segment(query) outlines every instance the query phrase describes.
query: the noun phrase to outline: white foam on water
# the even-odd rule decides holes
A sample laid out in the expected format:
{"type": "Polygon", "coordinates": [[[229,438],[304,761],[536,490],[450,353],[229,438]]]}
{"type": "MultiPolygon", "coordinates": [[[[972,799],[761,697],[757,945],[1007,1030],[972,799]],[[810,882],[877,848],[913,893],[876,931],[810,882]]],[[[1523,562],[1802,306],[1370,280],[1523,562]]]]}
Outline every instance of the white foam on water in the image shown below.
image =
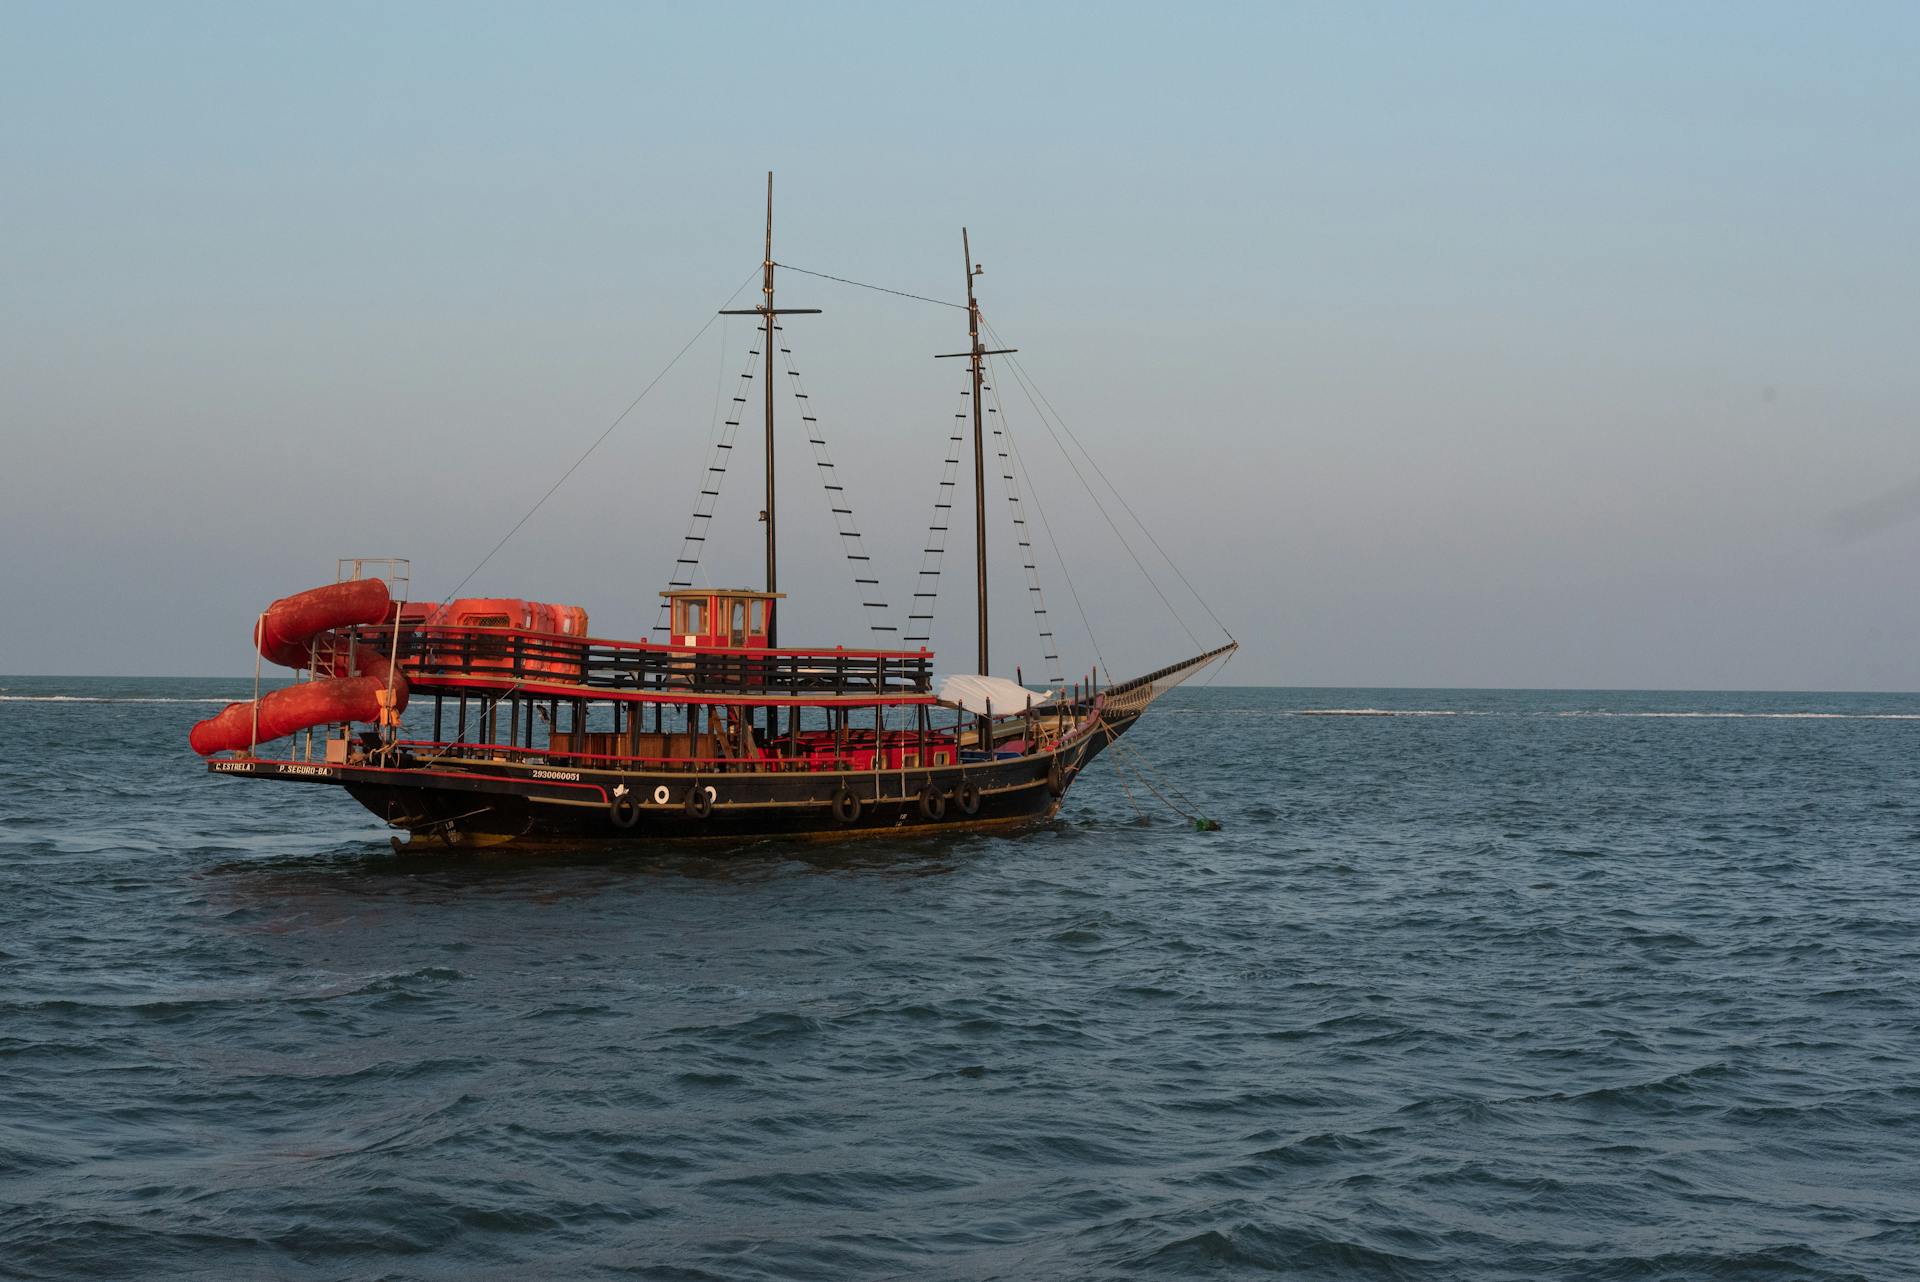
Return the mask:
{"type": "MultiPolygon", "coordinates": [[[[1321,717],[1496,717],[1523,718],[1547,716],[1565,718],[1656,719],[1858,720],[1877,721],[1920,721],[1920,713],[1774,712],[1695,710],[1657,711],[1571,710],[1552,712],[1522,711],[1511,712],[1476,709],[1442,710],[1422,709],[1344,708],[1323,709],[1285,709],[1286,715],[1321,717]]],[[[1226,710],[1195,710],[1210,716],[1225,715],[1226,710]]],[[[1253,715],[1267,715],[1261,710],[1253,710],[1253,715]]]]}
{"type": "Polygon", "coordinates": [[[129,696],[17,695],[0,694],[0,702],[98,703],[103,704],[226,704],[237,701],[229,698],[192,698],[129,696]]]}
{"type": "Polygon", "coordinates": [[[1293,715],[1309,716],[1398,717],[1451,717],[1465,714],[1455,710],[1411,710],[1368,708],[1352,709],[1295,709],[1293,715]]]}
{"type": "Polygon", "coordinates": [[[1552,714],[1561,717],[1578,717],[1636,719],[1756,719],[1779,720],[1884,720],[1897,721],[1920,720],[1920,713],[1901,714],[1891,713],[1789,712],[1691,711],[1588,711],[1564,711],[1552,714]]]}

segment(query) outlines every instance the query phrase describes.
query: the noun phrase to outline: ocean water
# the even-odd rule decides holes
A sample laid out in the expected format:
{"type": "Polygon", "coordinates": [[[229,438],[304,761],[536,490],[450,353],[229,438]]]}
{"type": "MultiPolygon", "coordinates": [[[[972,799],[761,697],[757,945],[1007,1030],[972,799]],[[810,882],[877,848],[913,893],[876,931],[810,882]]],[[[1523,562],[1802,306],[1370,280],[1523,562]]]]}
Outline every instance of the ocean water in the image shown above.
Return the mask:
{"type": "Polygon", "coordinates": [[[1197,689],[1172,695],[1124,742],[1149,779],[1092,768],[1055,824],[1030,836],[819,849],[394,856],[382,829],[336,789],[207,777],[184,744],[187,725],[246,688],[233,682],[0,678],[0,1277],[340,1279],[718,1278],[1909,1279],[1920,1263],[1920,696],[1197,689]],[[1225,827],[1204,835],[1162,809],[1153,792],[1185,795],[1225,827]]]}

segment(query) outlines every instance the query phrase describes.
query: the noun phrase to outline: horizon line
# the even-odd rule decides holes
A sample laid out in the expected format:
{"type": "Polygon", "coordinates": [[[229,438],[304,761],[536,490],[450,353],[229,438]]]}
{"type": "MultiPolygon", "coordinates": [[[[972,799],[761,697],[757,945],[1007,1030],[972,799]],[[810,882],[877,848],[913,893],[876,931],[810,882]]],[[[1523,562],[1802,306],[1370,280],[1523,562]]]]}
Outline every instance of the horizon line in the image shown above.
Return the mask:
{"type": "MultiPolygon", "coordinates": [[[[1461,693],[1598,693],[1727,694],[1864,694],[1909,695],[1920,691],[1874,687],[1825,688],[1777,686],[1721,687],[1678,685],[1627,686],[1623,685],[1517,685],[1513,686],[1461,685],[1314,683],[1237,683],[1233,684],[1194,684],[1190,689],[1243,690],[1321,690],[1438,691],[1461,693]]],[[[182,674],[66,673],[0,673],[0,680],[77,680],[254,681],[254,675],[182,674]]],[[[263,673],[260,680],[292,680],[292,674],[275,673],[271,677],[263,673]]]]}

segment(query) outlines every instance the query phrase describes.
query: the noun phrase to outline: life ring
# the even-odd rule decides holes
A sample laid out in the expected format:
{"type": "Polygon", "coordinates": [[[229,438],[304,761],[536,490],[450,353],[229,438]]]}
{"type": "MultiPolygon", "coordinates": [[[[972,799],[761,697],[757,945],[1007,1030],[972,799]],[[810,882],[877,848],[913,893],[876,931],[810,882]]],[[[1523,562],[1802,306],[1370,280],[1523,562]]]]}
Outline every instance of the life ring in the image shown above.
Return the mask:
{"type": "Polygon", "coordinates": [[[608,807],[609,819],[617,828],[630,829],[638,822],[641,812],[639,805],[630,793],[622,793],[611,800],[608,807]]]}
{"type": "Polygon", "coordinates": [[[653,789],[652,798],[655,805],[666,805],[670,798],[670,791],[666,785],[662,784],[653,789]]]}
{"type": "Polygon", "coordinates": [[[1049,766],[1046,779],[1048,791],[1056,798],[1063,796],[1068,787],[1069,773],[1057,756],[1049,766]]]}
{"type": "Polygon", "coordinates": [[[696,819],[706,819],[711,813],[718,794],[711,785],[695,785],[687,794],[684,804],[687,814],[696,819]]]}
{"type": "Polygon", "coordinates": [[[833,796],[832,805],[833,813],[836,819],[845,824],[852,824],[858,820],[862,812],[862,800],[850,787],[843,785],[833,796]]]}
{"type": "Polygon", "coordinates": [[[943,792],[930,783],[922,787],[918,795],[919,808],[923,818],[934,823],[943,819],[946,807],[946,798],[943,792]]]}
{"type": "Polygon", "coordinates": [[[954,801],[962,813],[967,816],[972,816],[978,812],[981,802],[981,792],[977,784],[970,780],[963,780],[954,792],[954,801]]]}

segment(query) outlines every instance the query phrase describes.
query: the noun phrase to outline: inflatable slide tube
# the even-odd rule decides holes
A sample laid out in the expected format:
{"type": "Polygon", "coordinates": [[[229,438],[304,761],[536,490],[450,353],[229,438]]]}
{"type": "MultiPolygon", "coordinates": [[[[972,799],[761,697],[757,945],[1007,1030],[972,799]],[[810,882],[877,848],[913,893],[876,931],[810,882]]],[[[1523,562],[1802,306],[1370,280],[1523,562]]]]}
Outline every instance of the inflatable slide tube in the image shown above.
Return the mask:
{"type": "MultiPolygon", "coordinates": [[[[258,743],[264,743],[313,726],[353,721],[375,722],[379,718],[379,697],[386,689],[385,678],[361,677],[324,679],[271,691],[258,701],[258,743]]],[[[201,755],[246,748],[255,741],[253,701],[229,704],[221,713],[192,727],[189,744],[201,755]]],[[[396,703],[404,699],[404,685],[395,684],[396,703]]]]}
{"type": "Polygon", "coordinates": [[[282,666],[301,668],[310,663],[312,639],[321,632],[347,626],[380,624],[391,618],[392,603],[386,583],[378,578],[341,582],[306,591],[272,602],[256,627],[256,644],[262,656],[282,666]]]}
{"type": "MultiPolygon", "coordinates": [[[[256,731],[255,700],[229,704],[222,712],[193,726],[189,744],[201,755],[250,747],[317,725],[379,720],[379,696],[392,686],[395,711],[404,711],[410,694],[406,679],[385,657],[368,649],[355,653],[354,673],[343,672],[341,662],[331,676],[273,691],[259,699],[256,731]]],[[[350,581],[307,591],[272,603],[256,628],[256,643],[263,657],[285,666],[306,667],[312,660],[312,640],[320,633],[341,627],[383,623],[391,617],[392,605],[385,582],[376,579],[350,581]]]]}

